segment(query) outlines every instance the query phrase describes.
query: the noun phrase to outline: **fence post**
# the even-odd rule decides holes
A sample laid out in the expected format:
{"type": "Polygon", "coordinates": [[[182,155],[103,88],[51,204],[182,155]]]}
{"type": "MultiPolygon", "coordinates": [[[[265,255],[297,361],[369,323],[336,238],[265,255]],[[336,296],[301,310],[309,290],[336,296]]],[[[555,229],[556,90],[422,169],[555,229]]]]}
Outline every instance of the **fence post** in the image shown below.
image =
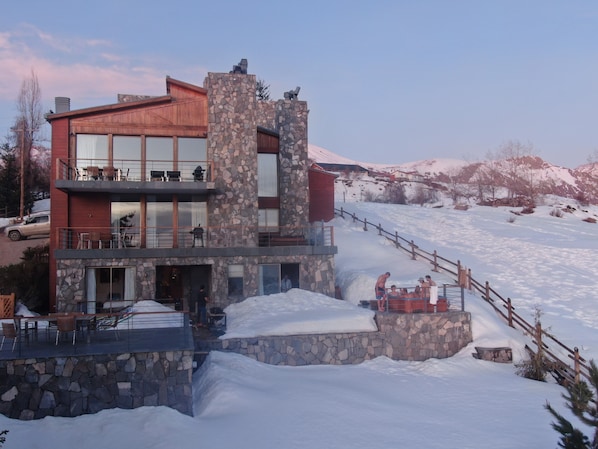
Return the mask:
{"type": "Polygon", "coordinates": [[[344,211],[342,206],[341,205],[340,214],[341,218],[344,218],[344,211]]]}
{"type": "Polygon", "coordinates": [[[469,268],[467,272],[467,287],[469,291],[472,291],[472,283],[471,268],[469,268]]]}
{"type": "Polygon", "coordinates": [[[465,287],[461,286],[461,310],[462,312],[465,311],[465,307],[464,300],[465,297],[464,292],[464,288],[465,287]]]}
{"type": "Polygon", "coordinates": [[[367,218],[364,218],[364,231],[365,231],[369,230],[367,228],[367,218]]]}
{"type": "Polygon", "coordinates": [[[353,222],[357,221],[356,220],[356,218],[355,213],[350,214],[352,215],[353,222]]]}
{"type": "Polygon", "coordinates": [[[488,302],[490,302],[490,290],[489,283],[487,280],[485,283],[485,300],[488,302]]]}
{"type": "Polygon", "coordinates": [[[579,384],[580,378],[580,359],[578,347],[574,347],[574,360],[575,378],[575,382],[579,384]]]}
{"type": "Polygon", "coordinates": [[[399,241],[398,231],[395,231],[395,246],[396,248],[400,248],[401,247],[399,241]]]}
{"type": "Polygon", "coordinates": [[[438,269],[437,254],[437,250],[434,250],[433,255],[433,269],[432,271],[436,272],[440,271],[438,269]]]}
{"type": "Polygon", "coordinates": [[[411,247],[412,255],[412,260],[416,260],[415,245],[413,240],[412,239],[410,243],[411,247]]]}
{"type": "Polygon", "coordinates": [[[512,318],[513,318],[511,298],[507,298],[508,312],[508,324],[510,327],[514,327],[513,325],[512,318]]]}
{"type": "Polygon", "coordinates": [[[538,356],[542,356],[543,349],[542,342],[542,329],[540,321],[539,320],[536,324],[535,329],[535,336],[536,344],[538,348],[538,356]]]}
{"type": "Polygon", "coordinates": [[[377,228],[378,229],[378,233],[381,237],[382,233],[382,227],[380,223],[379,224],[377,228]]]}

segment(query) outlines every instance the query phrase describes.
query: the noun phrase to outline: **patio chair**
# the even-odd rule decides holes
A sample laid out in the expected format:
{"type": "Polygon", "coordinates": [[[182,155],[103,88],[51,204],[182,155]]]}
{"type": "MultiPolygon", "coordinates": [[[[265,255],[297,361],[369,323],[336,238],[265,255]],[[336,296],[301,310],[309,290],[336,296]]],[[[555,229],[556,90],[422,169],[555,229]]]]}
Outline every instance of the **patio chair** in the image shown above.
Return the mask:
{"type": "Polygon", "coordinates": [[[69,314],[69,315],[57,317],[57,325],[56,340],[55,345],[58,345],[59,339],[61,333],[65,333],[72,332],[73,334],[72,343],[74,346],[76,339],[76,320],[75,315],[69,314]]]}
{"type": "Polygon", "coordinates": [[[119,341],[119,335],[117,326],[121,315],[113,315],[105,317],[99,319],[95,316],[90,324],[90,329],[96,331],[114,330],[115,339],[119,341]]]}
{"type": "Polygon", "coordinates": [[[99,171],[99,167],[97,166],[88,166],[86,170],[87,173],[87,177],[92,179],[94,180],[98,180],[100,176],[99,171]]]}
{"type": "Polygon", "coordinates": [[[167,176],[167,180],[170,181],[180,181],[181,179],[181,172],[179,171],[168,171],[166,172],[167,176]]]}
{"type": "Polygon", "coordinates": [[[116,169],[112,166],[104,166],[102,171],[102,175],[105,180],[111,180],[111,181],[115,179],[116,169]]]}
{"type": "Polygon", "coordinates": [[[159,171],[151,170],[150,173],[150,180],[153,181],[163,181],[164,179],[164,171],[159,171]]]}
{"type": "Polygon", "coordinates": [[[14,322],[2,322],[2,326],[3,336],[2,341],[0,345],[0,350],[2,350],[4,343],[5,339],[12,339],[13,341],[12,351],[14,351],[18,338],[19,334],[16,326],[14,322]]]}

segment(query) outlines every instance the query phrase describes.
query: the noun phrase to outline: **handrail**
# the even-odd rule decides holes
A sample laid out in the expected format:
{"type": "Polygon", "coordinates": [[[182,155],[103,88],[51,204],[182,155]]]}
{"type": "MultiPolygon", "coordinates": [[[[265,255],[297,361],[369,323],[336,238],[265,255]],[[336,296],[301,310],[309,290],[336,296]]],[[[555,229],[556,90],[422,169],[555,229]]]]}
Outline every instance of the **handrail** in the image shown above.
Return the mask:
{"type": "Polygon", "coordinates": [[[333,226],[325,226],[321,223],[316,223],[305,226],[287,226],[279,227],[274,231],[264,231],[258,226],[205,226],[203,235],[194,241],[193,227],[142,227],[138,226],[124,227],[95,226],[91,227],[60,227],[56,228],[57,248],[64,249],[90,250],[95,249],[129,249],[152,248],[191,248],[196,247],[213,248],[236,247],[325,246],[334,246],[333,226]]]}
{"type": "Polygon", "coordinates": [[[499,315],[503,317],[509,326],[515,328],[519,327],[536,345],[540,344],[544,355],[552,364],[560,379],[567,382],[578,382],[582,375],[586,380],[590,380],[589,366],[580,355],[577,347],[571,349],[541,327],[540,323],[533,325],[526,321],[523,317],[516,313],[510,298],[505,299],[495,290],[490,285],[488,281],[482,284],[473,278],[470,270],[464,268],[459,261],[455,262],[438,255],[436,249],[431,253],[422,249],[412,240],[408,240],[398,235],[397,231],[391,233],[385,230],[381,224],[376,225],[364,218],[360,219],[353,213],[335,207],[335,213],[344,219],[346,214],[355,222],[363,223],[363,230],[368,231],[368,224],[378,230],[378,235],[382,236],[393,243],[397,249],[402,250],[411,256],[412,260],[423,258],[433,265],[432,271],[449,273],[455,276],[457,283],[474,293],[477,291],[481,296],[499,315]],[[574,360],[574,368],[570,367],[567,362],[550,350],[543,337],[547,338],[566,352],[567,358],[574,360]],[[499,305],[507,310],[506,315],[499,305]]]}
{"type": "Polygon", "coordinates": [[[68,159],[58,158],[56,166],[56,180],[69,181],[85,181],[89,182],[100,181],[129,181],[136,182],[159,181],[204,182],[213,182],[213,160],[182,160],[176,161],[158,160],[122,159],[68,159]]]}

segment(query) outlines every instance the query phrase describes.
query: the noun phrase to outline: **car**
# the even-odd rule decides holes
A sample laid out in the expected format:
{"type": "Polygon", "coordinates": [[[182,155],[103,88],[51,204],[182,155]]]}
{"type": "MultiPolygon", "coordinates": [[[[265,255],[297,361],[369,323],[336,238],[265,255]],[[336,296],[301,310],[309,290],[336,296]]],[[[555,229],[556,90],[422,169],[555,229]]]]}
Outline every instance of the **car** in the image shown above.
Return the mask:
{"type": "Polygon", "coordinates": [[[39,212],[29,215],[26,220],[20,223],[8,226],[5,229],[5,233],[11,241],[18,241],[33,236],[46,235],[50,235],[50,212],[39,212]]]}

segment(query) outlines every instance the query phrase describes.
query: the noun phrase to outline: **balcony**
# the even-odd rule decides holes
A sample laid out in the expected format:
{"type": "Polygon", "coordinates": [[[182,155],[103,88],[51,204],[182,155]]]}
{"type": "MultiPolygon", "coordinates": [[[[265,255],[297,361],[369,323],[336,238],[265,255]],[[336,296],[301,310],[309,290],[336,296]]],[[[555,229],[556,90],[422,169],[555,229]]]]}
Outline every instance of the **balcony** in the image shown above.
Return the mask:
{"type": "Polygon", "coordinates": [[[130,193],[134,191],[138,193],[192,194],[207,193],[215,189],[213,178],[213,161],[180,161],[176,162],[160,160],[122,160],[88,159],[84,160],[64,159],[57,159],[56,188],[66,192],[93,192],[130,193]]]}
{"type": "Polygon", "coordinates": [[[256,226],[224,226],[204,227],[203,239],[193,237],[192,227],[167,228],[135,227],[120,228],[104,227],[83,228],[77,227],[57,228],[58,243],[57,250],[57,258],[101,258],[124,257],[163,257],[253,255],[329,254],[336,253],[333,236],[333,227],[318,223],[304,227],[280,227],[275,231],[263,232],[256,226]]]}

